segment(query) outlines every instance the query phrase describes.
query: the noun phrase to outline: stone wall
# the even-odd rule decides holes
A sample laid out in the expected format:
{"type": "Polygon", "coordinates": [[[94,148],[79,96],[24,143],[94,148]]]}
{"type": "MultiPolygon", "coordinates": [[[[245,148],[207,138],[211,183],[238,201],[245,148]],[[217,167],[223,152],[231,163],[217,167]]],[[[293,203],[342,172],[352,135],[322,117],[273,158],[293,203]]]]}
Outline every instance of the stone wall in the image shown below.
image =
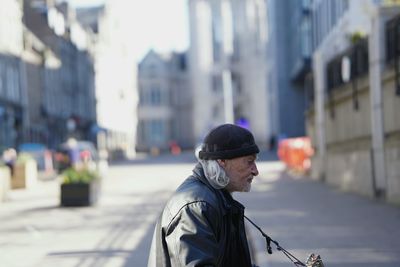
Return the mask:
{"type": "MultiPolygon", "coordinates": [[[[322,163],[317,150],[312,160],[311,176],[318,179],[323,179],[329,184],[345,191],[353,192],[370,197],[375,196],[375,179],[373,175],[373,160],[371,126],[371,104],[369,86],[369,77],[365,75],[357,80],[355,84],[351,82],[333,90],[332,94],[327,97],[325,105],[325,124],[326,154],[322,163]],[[358,110],[354,105],[354,96],[353,86],[357,87],[358,110]]],[[[395,94],[395,78],[393,68],[389,66],[383,72],[383,116],[385,143],[385,165],[387,186],[386,187],[386,201],[393,203],[400,203],[400,96],[395,94]]],[[[314,147],[316,148],[317,142],[314,111],[310,109],[307,114],[306,127],[314,147]]]]}
{"type": "Polygon", "coordinates": [[[385,141],[385,161],[387,185],[386,197],[389,202],[394,203],[400,203],[400,95],[395,94],[396,87],[395,84],[395,77],[393,68],[388,68],[383,75],[383,95],[384,103],[383,107],[384,117],[385,141]]]}

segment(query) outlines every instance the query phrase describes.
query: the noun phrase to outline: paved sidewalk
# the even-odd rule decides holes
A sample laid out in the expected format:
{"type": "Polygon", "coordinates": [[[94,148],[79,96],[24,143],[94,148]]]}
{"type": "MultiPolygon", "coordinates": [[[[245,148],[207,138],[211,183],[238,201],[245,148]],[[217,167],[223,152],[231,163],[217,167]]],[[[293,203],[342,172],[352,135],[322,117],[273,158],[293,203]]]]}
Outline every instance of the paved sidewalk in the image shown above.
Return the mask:
{"type": "MultiPolygon", "coordinates": [[[[260,226],[265,233],[298,258],[304,262],[312,251],[321,255],[327,267],[400,267],[400,207],[390,205],[350,193],[341,192],[323,183],[306,178],[293,178],[286,174],[279,163],[270,163],[268,168],[260,167],[260,175],[254,182],[251,193],[242,193],[238,196],[246,207],[247,216],[260,226]]],[[[294,266],[283,253],[277,251],[273,245],[273,255],[268,255],[265,251],[265,240],[257,230],[249,224],[254,245],[257,249],[257,258],[259,266],[278,267],[294,266]]]]}
{"type": "MultiPolygon", "coordinates": [[[[59,184],[54,180],[43,182],[31,190],[18,190],[13,192],[12,201],[0,204],[0,267],[11,267],[145,267],[154,223],[159,211],[167,197],[190,172],[193,166],[193,157],[187,154],[181,164],[176,158],[154,160],[113,166],[105,181],[103,194],[99,205],[94,207],[72,208],[59,208],[59,184]]],[[[246,206],[246,214],[269,235],[302,261],[312,252],[321,254],[327,267],[400,267],[400,208],[349,193],[343,193],[323,183],[304,178],[293,178],[287,175],[282,164],[275,161],[260,161],[258,165],[261,174],[254,180],[251,193],[234,193],[236,197],[246,206]]],[[[261,267],[281,267],[294,266],[284,255],[273,247],[273,255],[268,255],[265,251],[265,240],[255,228],[248,224],[258,262],[261,267]]],[[[261,159],[270,158],[266,153],[261,159]]]]}
{"type": "Polygon", "coordinates": [[[177,164],[172,165],[132,166],[128,165],[110,168],[107,175],[102,182],[102,193],[98,204],[90,207],[61,207],[59,202],[60,186],[57,180],[40,181],[33,187],[29,189],[13,190],[10,196],[10,201],[0,204],[0,267],[125,267],[146,266],[149,249],[155,221],[164,202],[186,172],[187,167],[177,164]]]}

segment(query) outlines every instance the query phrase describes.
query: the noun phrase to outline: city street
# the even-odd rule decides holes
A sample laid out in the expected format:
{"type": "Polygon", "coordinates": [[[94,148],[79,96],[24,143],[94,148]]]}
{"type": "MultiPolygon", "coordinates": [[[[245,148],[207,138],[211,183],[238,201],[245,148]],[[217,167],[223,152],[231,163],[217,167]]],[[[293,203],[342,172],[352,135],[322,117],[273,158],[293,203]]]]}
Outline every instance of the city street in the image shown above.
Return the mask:
{"type": "MultiPolygon", "coordinates": [[[[165,201],[182,180],[190,174],[195,162],[193,154],[185,154],[178,156],[161,156],[156,158],[122,162],[111,165],[102,183],[102,190],[99,203],[94,207],[69,208],[59,207],[59,183],[56,179],[39,182],[37,186],[28,190],[12,190],[9,201],[0,204],[0,267],[11,267],[145,267],[155,221],[165,201]]],[[[234,194],[246,207],[247,216],[257,224],[283,247],[303,261],[312,252],[320,254],[324,260],[326,267],[400,267],[400,208],[382,203],[352,194],[340,192],[322,183],[303,177],[292,177],[287,175],[282,164],[276,161],[271,161],[274,157],[266,153],[261,155],[258,165],[260,176],[254,180],[251,193],[234,194]]],[[[256,251],[257,265],[264,267],[274,267],[295,266],[273,245],[273,255],[265,253],[265,240],[255,228],[247,224],[252,243],[256,251]]]]}

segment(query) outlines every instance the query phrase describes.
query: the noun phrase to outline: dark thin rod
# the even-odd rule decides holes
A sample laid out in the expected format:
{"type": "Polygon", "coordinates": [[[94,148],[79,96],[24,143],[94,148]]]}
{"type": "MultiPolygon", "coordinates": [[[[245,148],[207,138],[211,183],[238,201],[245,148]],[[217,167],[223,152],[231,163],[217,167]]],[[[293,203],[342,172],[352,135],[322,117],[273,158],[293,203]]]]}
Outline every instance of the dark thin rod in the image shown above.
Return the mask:
{"type": "Polygon", "coordinates": [[[262,231],[262,229],[246,216],[244,214],[244,216],[253,226],[259,230],[262,235],[266,238],[267,242],[267,250],[269,254],[272,254],[272,251],[269,245],[269,242],[273,242],[276,246],[278,250],[285,254],[296,266],[306,266],[306,265],[289,252],[285,249],[279,245],[279,243],[274,240],[262,231]],[[295,259],[296,261],[296,262],[294,261],[295,259]]]}

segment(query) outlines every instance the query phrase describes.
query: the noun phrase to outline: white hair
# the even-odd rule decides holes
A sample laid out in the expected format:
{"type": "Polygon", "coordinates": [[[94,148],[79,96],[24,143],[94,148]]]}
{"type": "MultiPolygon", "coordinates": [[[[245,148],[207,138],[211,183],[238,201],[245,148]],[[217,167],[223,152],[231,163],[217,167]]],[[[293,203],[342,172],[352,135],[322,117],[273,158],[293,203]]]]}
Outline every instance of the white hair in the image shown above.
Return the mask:
{"type": "Polygon", "coordinates": [[[199,160],[203,168],[205,175],[205,176],[212,186],[213,188],[217,189],[221,189],[227,186],[230,180],[231,179],[227,176],[225,171],[219,164],[216,160],[199,160]]]}
{"type": "Polygon", "coordinates": [[[218,160],[204,160],[199,158],[199,153],[202,147],[202,144],[195,149],[195,155],[198,160],[202,166],[204,171],[205,176],[212,186],[213,188],[217,189],[221,189],[227,186],[230,180],[230,179],[226,174],[225,170],[221,167],[217,161],[218,160]]]}

